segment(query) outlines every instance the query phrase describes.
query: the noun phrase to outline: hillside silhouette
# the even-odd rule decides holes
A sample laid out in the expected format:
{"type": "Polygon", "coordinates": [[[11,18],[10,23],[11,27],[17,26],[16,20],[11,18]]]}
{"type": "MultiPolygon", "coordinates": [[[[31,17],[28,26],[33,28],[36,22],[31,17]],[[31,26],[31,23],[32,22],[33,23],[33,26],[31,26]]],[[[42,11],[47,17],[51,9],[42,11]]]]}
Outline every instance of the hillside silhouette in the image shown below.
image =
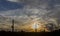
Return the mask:
{"type": "Polygon", "coordinates": [[[17,32],[13,31],[15,32],[10,31],[6,31],[2,30],[1,29],[0,34],[3,36],[3,35],[8,36],[50,36],[59,35],[60,36],[59,31],[60,33],[60,29],[58,30],[57,30],[50,32],[43,32],[45,31],[41,32],[27,32],[23,31],[17,32]]]}

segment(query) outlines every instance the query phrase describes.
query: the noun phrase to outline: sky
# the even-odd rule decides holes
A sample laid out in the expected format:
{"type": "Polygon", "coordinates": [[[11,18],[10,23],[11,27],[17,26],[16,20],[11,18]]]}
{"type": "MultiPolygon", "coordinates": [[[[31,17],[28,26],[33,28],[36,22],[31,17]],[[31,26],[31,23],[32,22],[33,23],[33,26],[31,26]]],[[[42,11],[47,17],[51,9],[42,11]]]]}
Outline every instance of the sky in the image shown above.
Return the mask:
{"type": "MultiPolygon", "coordinates": [[[[19,26],[19,25],[26,25],[27,26],[27,25],[30,25],[29,23],[32,21],[33,22],[33,21],[40,21],[44,23],[45,22],[45,23],[50,23],[51,22],[51,23],[54,23],[54,26],[56,26],[57,28],[58,24],[60,24],[60,17],[59,16],[60,15],[60,10],[59,9],[60,9],[60,0],[0,0],[0,20],[1,20],[0,25],[4,24],[5,27],[8,27],[9,25],[11,25],[11,19],[14,19],[15,20],[15,27],[18,28],[16,26],[19,26]],[[3,19],[7,19],[5,21],[3,19]],[[4,23],[1,22],[4,21],[4,23]],[[4,24],[4,23],[7,23],[7,24],[4,24]],[[2,18],[4,18],[2,19],[2,18]],[[8,25],[8,26],[7,25],[8,25]]],[[[54,27],[54,29],[57,29],[54,27]]],[[[11,28],[10,26],[9,28],[11,28]]],[[[45,24],[44,25],[45,25],[45,24]]],[[[4,27],[3,28],[4,28],[4,27]]],[[[47,28],[48,28],[48,27],[47,28]]],[[[21,29],[22,29],[22,28],[21,29]]]]}

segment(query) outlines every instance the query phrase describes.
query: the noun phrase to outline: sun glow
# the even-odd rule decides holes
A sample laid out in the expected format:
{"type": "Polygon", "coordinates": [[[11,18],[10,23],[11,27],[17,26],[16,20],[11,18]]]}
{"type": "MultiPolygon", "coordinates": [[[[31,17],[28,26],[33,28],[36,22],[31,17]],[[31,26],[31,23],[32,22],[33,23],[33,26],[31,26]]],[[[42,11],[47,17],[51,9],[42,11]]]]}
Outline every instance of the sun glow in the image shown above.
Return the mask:
{"type": "Polygon", "coordinates": [[[39,24],[35,22],[35,23],[32,24],[32,29],[35,31],[33,32],[37,32],[39,28],[39,24]]]}
{"type": "Polygon", "coordinates": [[[33,29],[38,29],[39,27],[40,26],[36,23],[35,22],[32,26],[33,29]]]}

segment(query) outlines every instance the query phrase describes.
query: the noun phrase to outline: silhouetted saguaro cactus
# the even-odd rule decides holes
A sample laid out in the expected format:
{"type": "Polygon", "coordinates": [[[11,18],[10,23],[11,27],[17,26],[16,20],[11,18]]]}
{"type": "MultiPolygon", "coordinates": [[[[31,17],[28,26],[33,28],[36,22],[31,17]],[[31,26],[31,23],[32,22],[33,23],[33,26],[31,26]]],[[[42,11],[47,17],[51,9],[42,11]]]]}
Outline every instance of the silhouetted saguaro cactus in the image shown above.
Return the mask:
{"type": "Polygon", "coordinates": [[[14,18],[12,21],[12,32],[14,32],[14,18]]]}

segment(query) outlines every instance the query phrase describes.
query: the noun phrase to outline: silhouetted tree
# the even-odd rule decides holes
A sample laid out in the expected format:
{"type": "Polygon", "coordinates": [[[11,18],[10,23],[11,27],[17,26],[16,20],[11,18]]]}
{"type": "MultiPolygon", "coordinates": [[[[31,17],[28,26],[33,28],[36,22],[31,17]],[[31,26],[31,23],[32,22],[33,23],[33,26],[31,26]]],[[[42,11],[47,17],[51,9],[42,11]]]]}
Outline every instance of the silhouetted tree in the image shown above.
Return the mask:
{"type": "Polygon", "coordinates": [[[53,25],[54,27],[53,23],[48,23],[46,26],[46,28],[49,28],[47,29],[53,31],[54,28],[53,25]]]}

